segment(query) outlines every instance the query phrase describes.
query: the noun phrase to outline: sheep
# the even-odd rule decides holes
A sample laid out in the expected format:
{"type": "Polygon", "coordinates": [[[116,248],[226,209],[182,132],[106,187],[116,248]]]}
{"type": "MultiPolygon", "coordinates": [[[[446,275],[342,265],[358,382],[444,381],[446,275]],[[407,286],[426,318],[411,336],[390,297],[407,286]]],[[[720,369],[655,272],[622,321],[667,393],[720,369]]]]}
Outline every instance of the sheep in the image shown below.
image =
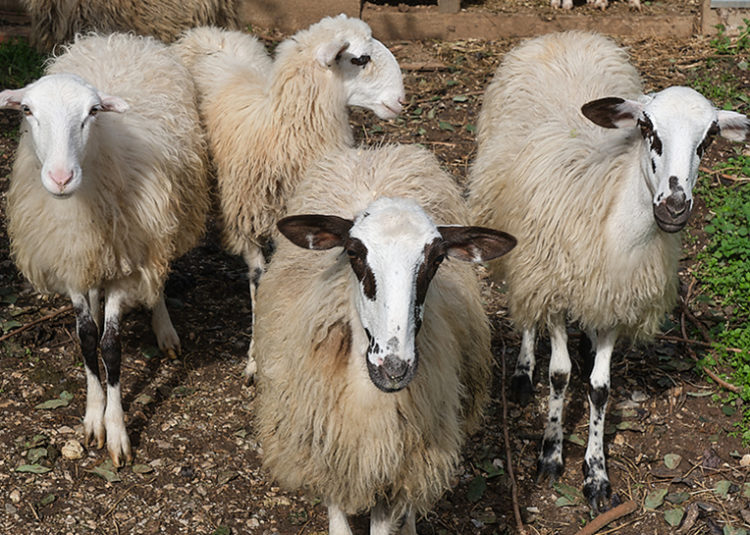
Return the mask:
{"type": "Polygon", "coordinates": [[[374,149],[341,149],[312,166],[289,200],[287,213],[296,214],[279,220],[278,229],[288,240],[280,240],[258,292],[255,344],[258,366],[255,429],[263,450],[263,464],[286,489],[301,489],[323,498],[328,508],[331,535],[351,534],[345,515],[371,510],[371,534],[391,534],[400,520],[405,522],[402,533],[415,534],[415,512],[426,512],[448,486],[465,437],[480,421],[491,379],[490,331],[473,270],[463,262],[441,261],[447,257],[474,263],[503,254],[514,246],[514,238],[502,232],[467,226],[437,226],[433,223],[466,224],[466,206],[454,181],[442,171],[431,153],[418,147],[393,145],[374,149]]]}
{"type": "MultiPolygon", "coordinates": [[[[573,5],[573,0],[550,0],[551,7],[555,8],[572,9],[573,5]]],[[[586,0],[589,5],[593,3],[595,7],[604,10],[608,7],[608,0],[586,0]]],[[[632,9],[641,10],[640,0],[629,0],[629,3],[632,9]]]]}
{"type": "Polygon", "coordinates": [[[523,331],[522,344],[511,387],[519,402],[526,403],[532,391],[536,327],[547,327],[551,341],[549,414],[537,467],[538,477],[558,478],[562,471],[562,412],[571,367],[566,344],[566,320],[581,324],[596,349],[588,396],[590,408],[589,435],[584,464],[584,493],[595,513],[611,494],[603,449],[604,420],[609,391],[610,359],[615,341],[621,335],[643,342],[656,334],[665,315],[675,304],[678,287],[677,268],[680,255],[680,232],[692,210],[692,192],[701,155],[716,134],[738,141],[745,139],[750,125],[746,116],[730,111],[718,111],[702,95],[687,87],[671,87],[650,95],[643,95],[640,79],[626,52],[609,39],[590,32],[564,32],[528,40],[507,54],[487,89],[478,122],[478,151],[469,178],[469,203],[476,223],[503,228],[518,237],[519,245],[513,253],[490,267],[495,280],[507,280],[509,307],[513,322],[523,331]]]}
{"type": "Polygon", "coordinates": [[[76,41],[48,65],[45,76],[22,89],[0,91],[0,108],[23,110],[25,122],[13,166],[7,200],[8,231],[12,255],[22,273],[40,292],[68,294],[72,302],[87,376],[87,399],[84,421],[85,443],[103,447],[105,434],[109,453],[116,467],[133,459],[123,417],[120,392],[120,318],[127,308],[141,304],[153,309],[152,325],[160,349],[170,354],[180,351],[180,341],[168,315],[162,289],[172,260],[193,247],[202,235],[209,207],[208,152],[197,111],[196,93],[188,72],[166,46],[153,39],[121,34],[103,36],[91,35],[76,41]],[[104,292],[104,321],[100,341],[107,382],[106,398],[100,382],[97,347],[101,324],[100,291],[104,292]]]}
{"type": "MultiPolygon", "coordinates": [[[[188,31],[174,46],[194,76],[200,97],[200,113],[207,131],[210,151],[216,168],[224,245],[230,253],[243,256],[249,268],[251,305],[254,309],[255,293],[265,266],[263,248],[284,210],[285,200],[307,166],[330,150],[352,146],[353,139],[346,106],[361,106],[372,110],[381,119],[393,118],[401,111],[404,93],[401,71],[391,52],[371,35],[370,27],[363,21],[343,15],[324,19],[279,44],[273,64],[255,38],[217,29],[201,28],[188,31]]],[[[253,378],[256,368],[251,341],[245,373],[248,382],[253,378]]]]}
{"type": "Polygon", "coordinates": [[[50,52],[56,44],[71,42],[76,34],[95,30],[103,33],[120,31],[125,32],[131,31],[140,35],[150,35],[164,42],[172,42],[185,29],[202,25],[216,25],[233,29],[239,27],[236,0],[38,0],[21,0],[31,19],[31,44],[41,51],[50,52]]]}

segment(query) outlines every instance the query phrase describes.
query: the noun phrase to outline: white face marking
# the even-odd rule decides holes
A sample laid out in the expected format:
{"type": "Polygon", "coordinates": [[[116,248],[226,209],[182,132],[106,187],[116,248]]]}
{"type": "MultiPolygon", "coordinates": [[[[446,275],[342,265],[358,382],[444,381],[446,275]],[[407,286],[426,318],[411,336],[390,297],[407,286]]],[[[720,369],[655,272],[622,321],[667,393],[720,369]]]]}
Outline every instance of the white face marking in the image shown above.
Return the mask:
{"type": "Polygon", "coordinates": [[[69,196],[80,186],[82,177],[81,162],[85,155],[85,151],[91,124],[95,118],[90,111],[100,104],[101,100],[95,89],[75,75],[60,74],[45,76],[28,87],[22,100],[22,104],[30,130],[36,154],[42,164],[41,179],[44,187],[55,196],[69,196]]]}
{"type": "Polygon", "coordinates": [[[375,298],[368,297],[362,284],[358,286],[355,302],[360,319],[370,337],[370,350],[367,357],[370,366],[383,366],[388,358],[395,359],[410,367],[416,365],[415,338],[417,328],[415,316],[421,316],[423,310],[416,307],[416,285],[419,268],[424,262],[424,248],[441,237],[432,221],[416,203],[410,200],[382,198],[371,204],[365,213],[356,219],[350,233],[351,238],[358,240],[367,248],[366,263],[375,279],[375,298]]]}
{"type": "Polygon", "coordinates": [[[696,182],[700,158],[698,148],[712,126],[717,120],[717,113],[712,104],[696,91],[685,87],[670,87],[652,96],[643,109],[644,116],[651,122],[654,134],[650,154],[653,163],[648,165],[652,191],[654,192],[653,202],[656,207],[681,188],[688,211],[692,205],[692,190],[696,182]]]}
{"type": "Polygon", "coordinates": [[[371,110],[382,119],[393,119],[401,112],[405,95],[401,70],[395,58],[388,48],[379,41],[373,38],[363,39],[359,37],[350,40],[350,45],[341,55],[338,61],[344,77],[344,85],[347,96],[347,104],[353,106],[360,106],[371,110]]]}

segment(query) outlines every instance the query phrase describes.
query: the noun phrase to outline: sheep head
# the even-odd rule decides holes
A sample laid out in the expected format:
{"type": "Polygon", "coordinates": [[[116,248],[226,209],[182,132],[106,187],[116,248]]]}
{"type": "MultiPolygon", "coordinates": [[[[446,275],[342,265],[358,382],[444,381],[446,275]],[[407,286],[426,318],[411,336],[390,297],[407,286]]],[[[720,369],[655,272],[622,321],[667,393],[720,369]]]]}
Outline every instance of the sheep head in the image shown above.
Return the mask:
{"type": "Polygon", "coordinates": [[[301,215],[286,217],[278,223],[279,230],[293,243],[304,248],[318,250],[340,247],[347,256],[353,275],[353,300],[362,326],[369,340],[366,356],[369,375],[375,386],[385,392],[399,391],[408,385],[416,373],[418,361],[415,339],[421,327],[425,306],[429,306],[428,288],[440,265],[446,257],[472,262],[480,262],[501,256],[512,249],[516,243],[513,237],[502,232],[479,227],[451,226],[436,226],[425,212],[412,200],[382,198],[375,201],[353,220],[330,215],[301,215]]]}
{"type": "Polygon", "coordinates": [[[359,19],[349,18],[342,14],[334,18],[327,18],[309,28],[311,32],[321,29],[328,29],[330,34],[316,49],[316,57],[321,66],[330,69],[342,77],[347,105],[363,107],[371,110],[382,119],[393,119],[401,112],[405,98],[402,74],[396,59],[387,47],[372,37],[369,26],[359,19]]]}
{"type": "Polygon", "coordinates": [[[713,105],[699,93],[687,87],[670,87],[657,93],[646,96],[637,101],[611,97],[596,100],[586,103],[582,108],[582,113],[595,124],[607,128],[639,128],[645,148],[642,168],[653,194],[653,214],[658,227],[665,232],[678,232],[686,225],[693,206],[692,190],[698,175],[699,162],[705,150],[717,134],[734,141],[744,141],[750,132],[750,120],[744,115],[735,112],[715,109],[713,105]]]}
{"type": "Polygon", "coordinates": [[[0,91],[0,108],[18,109],[22,111],[30,132],[35,152],[41,164],[41,181],[45,188],[54,196],[63,198],[71,195],[80,187],[82,180],[81,162],[84,157],[91,128],[99,112],[125,112],[129,106],[120,98],[103,94],[79,77],[72,74],[56,74],[45,76],[22,89],[0,91]]]}

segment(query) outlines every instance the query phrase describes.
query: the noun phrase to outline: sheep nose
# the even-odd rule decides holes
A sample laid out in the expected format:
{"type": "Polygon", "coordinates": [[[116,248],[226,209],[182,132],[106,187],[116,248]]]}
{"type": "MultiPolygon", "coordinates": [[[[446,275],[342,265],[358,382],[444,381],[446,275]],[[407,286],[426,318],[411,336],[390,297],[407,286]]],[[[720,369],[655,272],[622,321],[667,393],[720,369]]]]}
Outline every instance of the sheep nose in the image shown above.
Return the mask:
{"type": "Polygon", "coordinates": [[[670,215],[675,218],[683,214],[687,208],[686,195],[681,189],[672,193],[665,201],[666,208],[670,215]]]}
{"type": "Polygon", "coordinates": [[[407,373],[409,367],[407,362],[393,355],[389,355],[385,357],[382,366],[383,370],[390,380],[394,381],[398,381],[404,378],[407,373]]]}
{"type": "Polygon", "coordinates": [[[72,180],[73,176],[73,171],[71,170],[66,171],[58,170],[56,171],[50,171],[49,174],[50,179],[59,186],[61,190],[72,180]]]}

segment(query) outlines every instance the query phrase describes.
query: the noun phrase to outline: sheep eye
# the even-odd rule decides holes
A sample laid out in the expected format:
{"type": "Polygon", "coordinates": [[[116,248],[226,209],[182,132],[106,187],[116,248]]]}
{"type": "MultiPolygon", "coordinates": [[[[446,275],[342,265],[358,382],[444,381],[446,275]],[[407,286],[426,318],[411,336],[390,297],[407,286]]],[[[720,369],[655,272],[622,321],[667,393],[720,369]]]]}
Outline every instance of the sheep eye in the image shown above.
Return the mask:
{"type": "Polygon", "coordinates": [[[351,63],[358,66],[363,66],[367,64],[370,60],[370,56],[365,54],[358,57],[354,57],[351,59],[351,63]]]}
{"type": "Polygon", "coordinates": [[[352,249],[347,249],[346,252],[350,260],[353,260],[358,258],[358,255],[356,251],[352,249]]]}
{"type": "Polygon", "coordinates": [[[440,265],[443,262],[445,258],[445,254],[441,254],[435,258],[434,261],[434,266],[436,267],[440,265]]]}
{"type": "Polygon", "coordinates": [[[22,111],[25,116],[29,116],[33,115],[30,109],[27,105],[22,105],[21,108],[22,111]]]}
{"type": "Polygon", "coordinates": [[[97,114],[100,110],[98,106],[93,106],[95,107],[92,107],[89,113],[89,116],[96,116],[97,114]]]}

